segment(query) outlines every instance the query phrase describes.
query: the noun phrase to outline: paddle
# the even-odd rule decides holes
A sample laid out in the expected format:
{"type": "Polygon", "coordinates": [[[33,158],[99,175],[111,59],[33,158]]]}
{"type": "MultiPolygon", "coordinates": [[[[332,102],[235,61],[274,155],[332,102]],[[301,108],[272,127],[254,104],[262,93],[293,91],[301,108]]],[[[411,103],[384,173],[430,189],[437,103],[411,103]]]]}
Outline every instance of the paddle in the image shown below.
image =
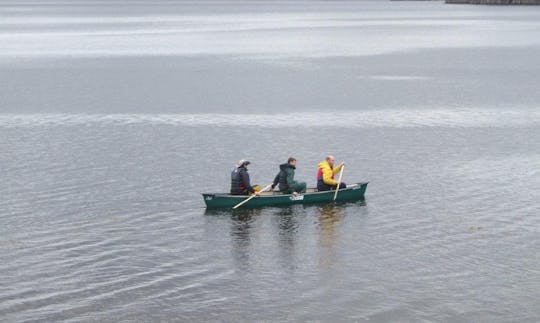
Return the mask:
{"type": "Polygon", "coordinates": [[[344,166],[346,165],[343,165],[341,169],[340,175],[338,181],[335,194],[333,200],[334,202],[337,198],[337,197],[339,190],[342,179],[343,172],[344,170],[344,166]]]}
{"type": "MultiPolygon", "coordinates": [[[[233,209],[236,209],[249,201],[253,198],[257,196],[255,193],[248,198],[234,206],[233,209]]],[[[261,193],[267,190],[272,186],[270,184],[263,189],[259,192],[261,193]]]]}

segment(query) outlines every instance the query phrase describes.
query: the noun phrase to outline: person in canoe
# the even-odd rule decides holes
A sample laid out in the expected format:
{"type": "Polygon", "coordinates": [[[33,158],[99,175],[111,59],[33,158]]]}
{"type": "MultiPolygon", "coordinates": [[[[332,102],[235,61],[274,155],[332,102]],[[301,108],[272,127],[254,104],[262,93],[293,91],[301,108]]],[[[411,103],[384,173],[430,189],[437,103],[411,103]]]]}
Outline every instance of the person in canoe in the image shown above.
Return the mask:
{"type": "Polygon", "coordinates": [[[255,194],[259,195],[258,189],[259,191],[260,189],[258,185],[252,186],[250,182],[250,178],[247,167],[250,163],[249,161],[242,159],[236,164],[236,168],[232,171],[231,176],[231,188],[230,195],[244,195],[255,194]]]}
{"type": "MultiPolygon", "coordinates": [[[[337,167],[334,167],[335,161],[334,156],[330,155],[326,157],[326,159],[318,164],[317,183],[317,187],[318,191],[325,191],[334,190],[337,188],[338,182],[333,177],[340,172],[342,167],[346,164],[344,162],[340,163],[337,167]]],[[[346,184],[341,181],[339,189],[346,188],[346,184]]]]}
{"type": "Polygon", "coordinates": [[[280,170],[276,176],[271,187],[272,191],[279,183],[279,189],[282,193],[287,194],[292,194],[305,193],[306,189],[306,182],[299,182],[294,179],[297,160],[291,156],[287,162],[279,166],[280,170]]]}

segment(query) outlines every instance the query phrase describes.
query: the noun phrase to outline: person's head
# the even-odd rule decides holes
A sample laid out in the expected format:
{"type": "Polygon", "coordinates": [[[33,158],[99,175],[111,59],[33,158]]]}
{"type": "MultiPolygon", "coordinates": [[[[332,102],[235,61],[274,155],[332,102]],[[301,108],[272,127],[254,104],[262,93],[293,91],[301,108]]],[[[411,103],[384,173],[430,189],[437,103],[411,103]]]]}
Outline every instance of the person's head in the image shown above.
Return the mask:
{"type": "Polygon", "coordinates": [[[291,157],[287,159],[289,160],[287,161],[289,165],[293,166],[297,166],[296,165],[297,162],[295,158],[291,157]]]}
{"type": "Polygon", "coordinates": [[[242,159],[238,161],[236,165],[237,168],[244,167],[248,167],[246,166],[250,164],[250,162],[244,159],[242,159]]]}
{"type": "Polygon", "coordinates": [[[329,154],[326,158],[326,160],[332,168],[334,166],[335,160],[334,156],[330,155],[329,154]]]}

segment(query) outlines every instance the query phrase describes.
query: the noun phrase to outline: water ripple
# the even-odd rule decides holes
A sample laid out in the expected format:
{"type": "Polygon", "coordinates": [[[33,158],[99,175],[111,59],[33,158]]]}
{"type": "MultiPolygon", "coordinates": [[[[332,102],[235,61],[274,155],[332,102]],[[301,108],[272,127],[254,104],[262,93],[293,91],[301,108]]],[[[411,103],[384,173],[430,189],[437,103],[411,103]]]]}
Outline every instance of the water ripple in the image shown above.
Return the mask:
{"type": "Polygon", "coordinates": [[[388,127],[400,128],[423,127],[500,127],[535,126],[540,125],[540,111],[529,109],[522,110],[512,109],[439,109],[399,110],[388,110],[346,111],[333,113],[319,112],[271,114],[228,114],[224,113],[214,114],[64,114],[60,113],[52,114],[0,114],[0,127],[12,128],[17,127],[58,126],[116,126],[145,124],[158,125],[187,126],[250,127],[278,128],[285,127],[328,127],[365,128],[388,127]]]}

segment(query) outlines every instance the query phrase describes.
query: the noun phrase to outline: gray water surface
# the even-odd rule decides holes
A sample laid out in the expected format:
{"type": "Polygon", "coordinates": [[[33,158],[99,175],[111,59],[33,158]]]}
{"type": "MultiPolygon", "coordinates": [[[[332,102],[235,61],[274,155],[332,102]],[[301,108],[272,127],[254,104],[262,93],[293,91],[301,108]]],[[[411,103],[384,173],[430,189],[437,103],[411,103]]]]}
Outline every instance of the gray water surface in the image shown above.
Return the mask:
{"type": "Polygon", "coordinates": [[[1,322],[298,321],[333,322],[536,322],[540,320],[540,47],[540,8],[454,6],[436,2],[303,2],[269,1],[247,2],[84,1],[0,2],[0,312],[1,322]],[[250,159],[253,182],[266,186],[289,155],[298,158],[297,178],[315,186],[316,164],[329,153],[346,162],[345,182],[370,181],[365,200],[357,203],[230,211],[206,211],[200,193],[228,191],[229,174],[236,159],[250,159]]]}

